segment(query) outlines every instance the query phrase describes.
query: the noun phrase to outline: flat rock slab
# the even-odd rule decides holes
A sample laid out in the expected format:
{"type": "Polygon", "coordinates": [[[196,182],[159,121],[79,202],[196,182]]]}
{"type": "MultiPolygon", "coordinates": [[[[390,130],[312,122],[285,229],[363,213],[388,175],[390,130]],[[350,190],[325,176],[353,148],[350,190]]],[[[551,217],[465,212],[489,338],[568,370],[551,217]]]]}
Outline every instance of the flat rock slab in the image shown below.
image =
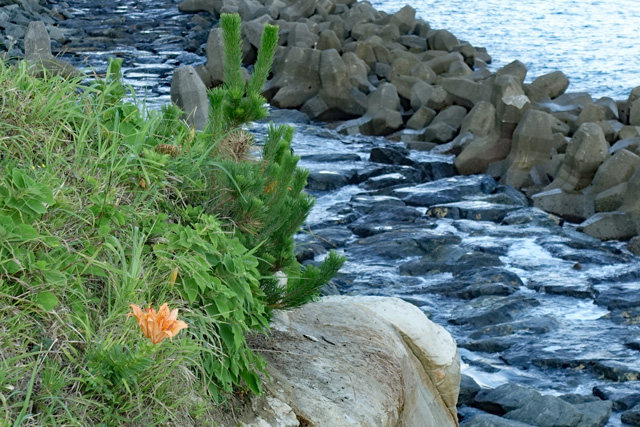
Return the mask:
{"type": "Polygon", "coordinates": [[[462,201],[452,203],[433,205],[427,211],[427,216],[437,218],[465,219],[469,220],[484,221],[500,222],[510,213],[520,208],[512,205],[495,204],[484,201],[462,201]]]}
{"type": "Polygon", "coordinates": [[[475,176],[459,176],[441,179],[436,181],[426,183],[411,187],[402,188],[394,190],[393,195],[399,198],[409,205],[416,206],[424,206],[428,207],[437,204],[458,202],[467,196],[483,194],[488,194],[494,191],[498,186],[494,179],[486,175],[477,175],[475,176]]]}

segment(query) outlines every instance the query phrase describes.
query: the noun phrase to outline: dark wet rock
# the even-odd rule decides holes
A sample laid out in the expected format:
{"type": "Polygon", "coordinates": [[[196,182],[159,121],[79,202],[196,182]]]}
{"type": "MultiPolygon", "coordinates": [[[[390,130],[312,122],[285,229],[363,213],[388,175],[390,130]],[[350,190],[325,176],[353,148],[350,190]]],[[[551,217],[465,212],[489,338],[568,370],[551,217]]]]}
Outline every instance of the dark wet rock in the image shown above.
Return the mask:
{"type": "Polygon", "coordinates": [[[506,336],[521,332],[526,333],[530,333],[538,335],[550,332],[556,330],[559,326],[558,321],[552,316],[543,317],[530,318],[514,322],[491,325],[481,328],[469,335],[470,338],[475,339],[486,337],[499,337],[506,336]]]}
{"type": "Polygon", "coordinates": [[[514,340],[507,338],[492,338],[492,339],[468,341],[463,339],[458,341],[458,346],[475,352],[495,353],[499,353],[509,349],[515,344],[514,340]]]}
{"type": "Polygon", "coordinates": [[[348,173],[329,171],[311,171],[308,177],[306,189],[313,191],[332,191],[350,184],[354,173],[348,173]]]}
{"type": "Polygon", "coordinates": [[[534,396],[530,399],[521,407],[507,413],[504,418],[530,424],[541,427],[573,427],[578,426],[582,418],[582,413],[574,406],[554,396],[545,395],[543,396],[534,396]]]}
{"type": "Polygon", "coordinates": [[[386,189],[391,187],[394,188],[408,185],[412,184],[416,184],[420,182],[419,175],[418,175],[417,179],[409,179],[406,175],[399,173],[391,173],[370,178],[364,182],[364,188],[368,190],[377,190],[386,189]]]}
{"type": "Polygon", "coordinates": [[[400,198],[409,205],[416,206],[424,206],[428,207],[436,204],[445,203],[451,203],[460,201],[466,196],[476,195],[482,193],[487,194],[493,192],[498,185],[492,178],[486,175],[475,175],[473,176],[461,176],[446,178],[412,187],[396,189],[393,194],[400,198]]]}
{"type": "Polygon", "coordinates": [[[585,283],[569,284],[559,283],[557,284],[546,284],[541,287],[543,291],[548,294],[561,295],[578,298],[590,299],[595,297],[598,293],[591,283],[585,283]]]}
{"type": "Polygon", "coordinates": [[[584,395],[569,393],[571,394],[567,394],[559,396],[558,397],[566,402],[573,404],[578,404],[603,401],[601,399],[593,395],[584,395]]]}
{"type": "MultiPolygon", "coordinates": [[[[362,214],[382,213],[387,210],[401,208],[406,206],[406,204],[397,198],[385,196],[374,196],[366,194],[361,194],[352,197],[349,203],[350,206],[358,212],[362,214]]],[[[417,212],[415,209],[411,208],[413,212],[417,212]]]]}
{"type": "Polygon", "coordinates": [[[625,253],[620,252],[618,248],[609,248],[602,244],[598,244],[592,247],[586,240],[583,244],[579,244],[568,242],[559,242],[553,239],[540,238],[536,241],[553,255],[553,256],[564,260],[576,262],[583,264],[592,264],[605,266],[622,263],[629,263],[634,261],[633,257],[625,253]]]}
{"type": "Polygon", "coordinates": [[[622,325],[628,325],[628,326],[640,324],[640,307],[634,307],[627,309],[615,309],[611,310],[608,314],[602,317],[609,319],[615,323],[622,325]]]}
{"type": "Polygon", "coordinates": [[[359,169],[355,178],[355,182],[359,184],[380,176],[392,174],[401,174],[407,179],[409,183],[418,182],[422,179],[422,172],[411,166],[377,164],[368,165],[362,169],[359,169]]]}
{"type": "Polygon", "coordinates": [[[528,224],[548,228],[557,227],[561,224],[561,219],[551,214],[545,212],[538,208],[529,208],[525,209],[521,209],[510,213],[502,220],[502,224],[515,225],[528,224]]]}
{"type": "Polygon", "coordinates": [[[617,411],[623,411],[628,410],[639,404],[640,404],[640,390],[637,389],[633,383],[613,384],[593,387],[593,394],[597,397],[603,400],[610,401],[613,403],[613,409],[617,411]]]}
{"type": "Polygon", "coordinates": [[[430,159],[422,162],[418,154],[414,154],[410,157],[418,162],[417,167],[422,173],[422,178],[423,182],[433,181],[456,176],[456,171],[452,161],[440,159],[430,159]]]}
{"type": "Polygon", "coordinates": [[[510,297],[503,297],[489,296],[478,298],[466,304],[457,306],[452,312],[449,322],[453,324],[460,325],[466,324],[472,326],[479,327],[513,321],[525,314],[529,310],[540,305],[539,301],[533,298],[516,296],[510,297]]]}
{"type": "Polygon", "coordinates": [[[334,249],[344,247],[352,237],[352,233],[343,227],[332,227],[328,228],[311,230],[309,234],[312,240],[324,247],[326,249],[334,249]]]}
{"type": "Polygon", "coordinates": [[[628,309],[640,306],[640,294],[638,291],[636,283],[630,283],[632,284],[611,286],[606,289],[602,290],[595,300],[595,304],[605,307],[609,310],[622,309],[628,309]]]}
{"type": "Polygon", "coordinates": [[[327,253],[327,250],[324,245],[317,243],[302,243],[298,242],[294,249],[294,253],[298,262],[302,263],[303,262],[311,260],[314,260],[316,256],[321,255],[327,253]]]}
{"type": "MultiPolygon", "coordinates": [[[[471,251],[458,247],[452,247],[442,246],[437,248],[431,253],[418,260],[405,263],[399,267],[399,272],[404,275],[408,275],[415,276],[446,272],[457,273],[485,267],[493,267],[502,266],[502,263],[497,255],[471,251]]],[[[444,285],[445,290],[440,286],[432,288],[433,292],[442,290],[441,294],[454,289],[444,285]]],[[[475,292],[482,293],[479,287],[475,292]]],[[[474,293],[470,290],[468,296],[470,296],[474,293]]]]}
{"type": "Polygon", "coordinates": [[[540,397],[540,393],[532,389],[514,384],[507,383],[499,386],[493,389],[488,389],[480,391],[474,398],[473,406],[493,414],[499,415],[503,415],[509,412],[525,406],[527,402],[535,398],[540,397]]]}
{"type": "Polygon", "coordinates": [[[612,381],[621,382],[629,381],[634,382],[640,380],[640,367],[637,363],[635,367],[624,363],[611,360],[598,360],[589,363],[589,369],[596,374],[612,381]]]}
{"type": "Polygon", "coordinates": [[[437,218],[466,219],[470,220],[500,222],[512,211],[519,209],[519,207],[511,205],[494,204],[483,201],[462,201],[452,203],[432,205],[427,211],[426,215],[430,217],[437,218]]]}
{"type": "Polygon", "coordinates": [[[305,161],[312,161],[320,163],[343,162],[356,162],[361,161],[361,157],[357,154],[353,153],[333,153],[329,154],[318,154],[304,155],[300,158],[305,161]]]}
{"type": "Polygon", "coordinates": [[[502,418],[495,415],[487,414],[479,414],[468,420],[466,420],[459,425],[462,427],[534,427],[529,424],[527,424],[512,420],[506,420],[502,418]]]}
{"type": "Polygon", "coordinates": [[[412,166],[416,163],[408,157],[408,152],[404,148],[398,147],[374,147],[370,153],[370,161],[378,163],[397,165],[401,165],[412,166]]]}
{"type": "Polygon", "coordinates": [[[582,413],[582,417],[577,427],[604,427],[610,418],[612,410],[612,403],[607,401],[590,401],[592,402],[576,403],[573,405],[578,411],[582,413]]]}
{"type": "Polygon", "coordinates": [[[633,349],[631,350],[636,350],[640,351],[640,338],[636,338],[631,340],[626,341],[624,345],[628,348],[633,349]]]}
{"type": "Polygon", "coordinates": [[[386,232],[397,230],[400,228],[405,228],[410,225],[415,226],[420,222],[422,214],[414,208],[410,207],[400,206],[401,207],[390,208],[386,210],[373,213],[360,218],[349,225],[349,227],[356,236],[363,237],[367,237],[386,232]]]}
{"type": "Polygon", "coordinates": [[[474,284],[470,285],[456,293],[454,295],[462,299],[474,299],[483,296],[495,295],[504,296],[510,295],[517,291],[517,287],[511,285],[500,283],[495,283],[491,284],[474,284]]]}
{"type": "Polygon", "coordinates": [[[529,207],[529,201],[524,194],[512,187],[503,185],[501,185],[496,188],[494,192],[490,194],[473,197],[472,200],[481,200],[490,203],[506,205],[511,205],[521,207],[529,207]]]}
{"type": "Polygon", "coordinates": [[[461,375],[460,390],[457,405],[460,406],[465,405],[469,405],[480,390],[480,387],[472,377],[463,374],[461,375]]]}
{"type": "MultiPolygon", "coordinates": [[[[461,262],[459,267],[448,265],[443,265],[428,255],[421,260],[414,263],[410,262],[399,267],[400,273],[411,274],[423,274],[439,272],[443,270],[452,270],[455,279],[427,287],[424,291],[465,299],[472,299],[484,296],[497,295],[510,295],[515,292],[522,283],[516,275],[501,268],[481,266],[472,268],[467,263],[461,262]]],[[[466,254],[467,259],[473,257],[476,264],[483,262],[490,263],[495,263],[497,258],[491,257],[484,258],[476,253],[466,254]]],[[[444,252],[449,251],[455,253],[465,252],[456,248],[437,248],[434,252],[444,252]]]]}
{"type": "Polygon", "coordinates": [[[508,270],[500,268],[481,268],[479,269],[459,272],[455,275],[455,279],[467,285],[479,285],[502,284],[515,287],[519,287],[524,285],[522,281],[518,275],[508,270]]]}
{"type": "Polygon", "coordinates": [[[399,230],[381,233],[361,239],[355,244],[350,247],[350,253],[354,256],[373,256],[390,259],[400,259],[412,256],[422,256],[433,251],[437,247],[459,243],[462,240],[457,236],[440,234],[427,230],[399,230]]]}
{"type": "Polygon", "coordinates": [[[559,349],[556,351],[546,351],[532,352],[528,349],[521,352],[515,351],[510,354],[503,354],[502,357],[504,361],[512,365],[522,366],[526,366],[529,360],[535,366],[546,368],[563,369],[572,369],[587,370],[602,378],[618,382],[637,381],[640,376],[640,368],[636,365],[620,362],[608,359],[601,359],[581,358],[579,354],[567,349],[563,350],[559,349]]]}
{"type": "Polygon", "coordinates": [[[621,417],[621,421],[626,424],[633,426],[640,426],[640,403],[633,407],[633,408],[622,413],[621,417]]]}
{"type": "Polygon", "coordinates": [[[487,373],[496,373],[500,372],[500,368],[494,366],[490,363],[478,358],[469,358],[463,355],[461,357],[462,362],[480,370],[487,373]]]}

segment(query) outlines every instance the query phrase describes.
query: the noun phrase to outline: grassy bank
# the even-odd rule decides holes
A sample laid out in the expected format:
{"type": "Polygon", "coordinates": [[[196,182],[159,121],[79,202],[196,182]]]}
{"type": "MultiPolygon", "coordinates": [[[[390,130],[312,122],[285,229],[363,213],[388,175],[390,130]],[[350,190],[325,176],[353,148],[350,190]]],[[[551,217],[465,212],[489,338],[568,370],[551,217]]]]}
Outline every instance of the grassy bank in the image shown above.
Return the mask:
{"type": "MultiPolygon", "coordinates": [[[[293,237],[314,202],[302,191],[307,180],[290,148],[294,130],[274,125],[256,155],[252,136],[242,129],[243,124],[266,115],[259,92],[268,73],[258,68],[249,84],[238,78],[239,20],[225,17],[227,85],[211,92],[211,125],[204,132],[195,132],[181,119],[182,111],[170,105],[159,111],[143,112],[138,105],[122,100],[129,95],[119,80],[119,62],[112,62],[105,78],[88,84],[51,77],[35,79],[24,62],[11,66],[0,62],[0,326],[0,425],[215,425],[216,406],[231,392],[261,392],[259,374],[265,363],[248,348],[244,335],[252,331],[267,332],[270,311],[298,306],[311,300],[343,263],[334,253],[320,266],[301,267],[293,257],[293,237]],[[163,303],[176,310],[186,329],[180,330],[127,315],[152,306],[156,312],[163,303]],[[285,286],[277,278],[280,270],[290,278],[285,286]]],[[[263,67],[270,67],[277,27],[263,36],[263,67]]]]}

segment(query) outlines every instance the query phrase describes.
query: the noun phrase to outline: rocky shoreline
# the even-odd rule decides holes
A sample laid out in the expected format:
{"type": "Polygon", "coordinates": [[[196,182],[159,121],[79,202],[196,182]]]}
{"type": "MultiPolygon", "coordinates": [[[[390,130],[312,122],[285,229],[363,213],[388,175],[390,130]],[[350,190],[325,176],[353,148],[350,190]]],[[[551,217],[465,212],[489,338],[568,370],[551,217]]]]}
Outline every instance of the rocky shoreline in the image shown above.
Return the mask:
{"type": "MultiPolygon", "coordinates": [[[[640,228],[640,209],[637,205],[640,175],[640,88],[634,88],[625,101],[602,98],[594,101],[588,93],[565,93],[569,85],[569,79],[560,71],[537,77],[531,84],[524,84],[528,68],[517,60],[493,73],[486,68],[491,59],[485,51],[458,39],[448,31],[431,29],[428,23],[415,17],[415,9],[408,5],[392,15],[377,11],[368,2],[338,1],[285,3],[278,1],[259,2],[255,0],[229,1],[185,0],[178,7],[185,12],[207,11],[215,16],[225,12],[239,12],[243,18],[244,60],[248,68],[255,59],[261,28],[266,23],[280,25],[280,45],[265,95],[274,107],[299,109],[313,119],[327,121],[342,121],[336,129],[343,134],[385,135],[392,141],[402,142],[409,149],[456,156],[455,167],[460,175],[489,174],[501,184],[509,185],[526,193],[536,207],[577,224],[587,234],[602,240],[628,240],[638,235],[640,228]]],[[[207,64],[195,68],[208,88],[222,82],[220,29],[213,26],[207,41],[207,64]]]]}
{"type": "MultiPolygon", "coordinates": [[[[316,147],[315,153],[302,156],[311,171],[308,189],[321,196],[359,186],[352,196],[331,206],[332,215],[310,222],[314,235],[301,235],[299,257],[310,262],[330,248],[340,248],[351,258],[377,267],[383,272],[363,278],[355,268],[338,277],[336,293],[360,292],[357,284],[366,282],[366,293],[396,294],[422,308],[439,324],[447,324],[462,350],[463,362],[482,372],[495,371],[496,361],[532,372],[539,370],[555,372],[569,384],[585,377],[603,379],[587,394],[564,393],[561,386],[551,395],[542,396],[530,388],[509,384],[482,390],[470,376],[463,376],[458,412],[465,425],[617,425],[612,419],[639,426],[640,396],[637,386],[640,366],[630,361],[638,352],[638,261],[619,245],[587,238],[561,219],[580,223],[585,232],[602,239],[625,239],[636,235],[640,128],[631,121],[640,106],[637,88],[626,101],[594,100],[587,94],[564,94],[569,81],[558,71],[523,85],[526,68],[517,61],[492,74],[482,64],[490,60],[486,52],[463,43],[436,45],[436,39],[453,40],[443,30],[433,31],[406,8],[392,16],[375,11],[367,3],[343,2],[260,2],[185,1],[180,9],[199,13],[192,18],[203,23],[190,40],[202,39],[202,31],[209,33],[208,64],[197,68],[205,83],[213,85],[219,54],[219,29],[206,30],[206,22],[214,23],[217,12],[243,12],[247,66],[255,52],[257,29],[267,21],[281,25],[281,46],[267,94],[275,106],[292,100],[311,117],[335,120],[334,129],[320,136],[349,143],[350,148],[316,147]],[[583,348],[552,349],[547,339],[572,326],[560,312],[543,311],[550,301],[562,298],[560,305],[593,304],[609,313],[592,325],[603,330],[592,333],[608,343],[609,357],[597,356],[583,348]],[[525,235],[561,262],[564,269],[587,276],[587,280],[535,281],[535,263],[514,266],[509,259],[525,235]],[[403,290],[384,280],[385,270],[399,271],[403,290]],[[362,138],[359,134],[386,134],[388,141],[362,138]],[[394,27],[406,29],[404,44],[396,39],[394,27]],[[536,418],[548,407],[550,424],[536,418]],[[417,37],[423,39],[425,46],[405,46],[417,37]],[[489,363],[473,354],[492,354],[489,363]],[[530,203],[553,214],[549,215],[530,207],[530,203]],[[484,235],[499,242],[483,243],[484,235]]],[[[305,117],[284,113],[285,120],[309,124],[305,117]]],[[[637,248],[637,239],[632,239],[627,248],[637,248]]]]}

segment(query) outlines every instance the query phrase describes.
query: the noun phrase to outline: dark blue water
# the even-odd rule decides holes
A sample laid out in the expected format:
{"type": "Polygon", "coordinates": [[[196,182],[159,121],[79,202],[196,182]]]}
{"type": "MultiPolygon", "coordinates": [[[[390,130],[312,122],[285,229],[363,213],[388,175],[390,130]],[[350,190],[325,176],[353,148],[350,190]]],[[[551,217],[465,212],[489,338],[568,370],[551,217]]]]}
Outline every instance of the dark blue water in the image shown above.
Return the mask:
{"type": "MultiPolygon", "coordinates": [[[[468,40],[472,45],[486,47],[494,60],[494,68],[518,59],[529,67],[528,80],[556,70],[562,70],[570,79],[569,91],[586,91],[596,98],[603,96],[609,96],[615,99],[626,99],[633,87],[640,86],[640,42],[638,36],[640,25],[640,0],[485,0],[419,0],[410,4],[417,9],[417,16],[429,22],[433,28],[449,30],[460,39],[468,40]]],[[[407,5],[407,0],[372,0],[372,5],[377,9],[392,13],[407,5]]]]}

